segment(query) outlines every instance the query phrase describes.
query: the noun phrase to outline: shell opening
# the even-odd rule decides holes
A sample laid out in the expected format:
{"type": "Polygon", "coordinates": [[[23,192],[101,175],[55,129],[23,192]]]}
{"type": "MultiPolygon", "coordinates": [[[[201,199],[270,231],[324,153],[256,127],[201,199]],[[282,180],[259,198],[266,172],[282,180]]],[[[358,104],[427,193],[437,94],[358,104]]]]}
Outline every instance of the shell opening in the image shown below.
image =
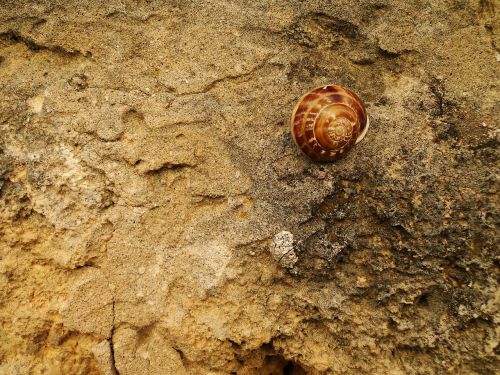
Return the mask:
{"type": "Polygon", "coordinates": [[[365,136],[368,130],[369,126],[369,118],[367,115],[366,125],[361,134],[360,134],[356,140],[355,144],[359,143],[365,136]]]}

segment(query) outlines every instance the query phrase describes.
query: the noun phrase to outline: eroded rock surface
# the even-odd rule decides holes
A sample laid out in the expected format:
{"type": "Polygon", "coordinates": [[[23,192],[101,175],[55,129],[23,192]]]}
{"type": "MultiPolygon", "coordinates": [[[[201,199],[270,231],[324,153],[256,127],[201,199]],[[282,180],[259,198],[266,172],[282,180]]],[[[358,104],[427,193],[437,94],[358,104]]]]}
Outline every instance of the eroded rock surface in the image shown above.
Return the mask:
{"type": "Polygon", "coordinates": [[[493,374],[498,371],[499,263],[497,248],[498,188],[499,9],[492,0],[408,1],[399,0],[227,1],[1,1],[0,12],[0,374],[341,374],[493,374]],[[295,102],[306,90],[329,82],[350,87],[364,99],[370,116],[370,131],[345,159],[332,164],[317,164],[306,159],[291,141],[288,120],[295,102]],[[270,253],[277,233],[291,233],[294,259],[284,265],[270,253]]]}

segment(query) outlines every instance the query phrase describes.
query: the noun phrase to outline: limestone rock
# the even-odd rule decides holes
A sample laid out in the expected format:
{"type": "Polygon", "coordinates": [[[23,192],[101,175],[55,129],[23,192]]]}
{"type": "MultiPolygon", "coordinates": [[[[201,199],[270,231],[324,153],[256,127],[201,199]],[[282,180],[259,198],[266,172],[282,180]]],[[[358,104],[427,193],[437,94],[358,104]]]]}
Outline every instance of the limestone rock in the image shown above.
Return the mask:
{"type": "Polygon", "coordinates": [[[287,268],[291,268],[295,265],[298,260],[297,256],[294,249],[294,245],[293,234],[287,231],[283,231],[278,233],[275,237],[272,245],[270,249],[271,254],[276,261],[283,267],[287,268]]]}
{"type": "Polygon", "coordinates": [[[274,373],[343,374],[494,374],[498,366],[498,164],[499,12],[493,1],[319,0],[104,1],[51,0],[2,0],[0,7],[0,374],[185,374],[248,375],[274,373]],[[332,83],[351,88],[365,102],[371,125],[366,137],[344,158],[331,164],[313,163],[293,144],[289,122],[294,105],[307,90],[332,83]]]}

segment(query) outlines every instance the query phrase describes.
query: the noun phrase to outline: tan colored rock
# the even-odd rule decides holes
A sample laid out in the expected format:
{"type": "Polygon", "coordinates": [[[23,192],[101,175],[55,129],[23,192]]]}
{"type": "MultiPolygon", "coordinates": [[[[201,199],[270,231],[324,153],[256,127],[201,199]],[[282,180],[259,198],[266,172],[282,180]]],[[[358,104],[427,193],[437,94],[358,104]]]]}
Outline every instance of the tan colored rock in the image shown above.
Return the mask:
{"type": "Polygon", "coordinates": [[[91,334],[99,338],[110,338],[113,327],[114,317],[113,296],[109,287],[108,281],[99,270],[88,269],[78,276],[74,283],[68,299],[63,304],[60,312],[64,320],[65,325],[70,329],[85,333],[91,334]]]}
{"type": "Polygon", "coordinates": [[[3,0],[0,7],[0,374],[216,374],[390,374],[495,373],[498,349],[497,210],[499,31],[498,11],[491,1],[311,0],[168,2],[3,0]],[[291,140],[289,122],[294,103],[310,88],[331,83],[352,88],[363,99],[370,117],[370,132],[349,156],[332,164],[315,164],[303,156],[291,140]]]}
{"type": "Polygon", "coordinates": [[[130,328],[118,329],[113,338],[113,345],[115,353],[116,367],[120,374],[129,375],[151,374],[152,375],[175,374],[184,375],[186,372],[182,363],[179,353],[175,350],[166,342],[164,337],[153,328],[143,332],[139,333],[130,328]]]}
{"type": "Polygon", "coordinates": [[[114,361],[114,353],[112,352],[111,345],[110,341],[106,340],[103,340],[92,348],[92,352],[98,364],[99,371],[103,375],[115,375],[117,374],[114,361]]]}

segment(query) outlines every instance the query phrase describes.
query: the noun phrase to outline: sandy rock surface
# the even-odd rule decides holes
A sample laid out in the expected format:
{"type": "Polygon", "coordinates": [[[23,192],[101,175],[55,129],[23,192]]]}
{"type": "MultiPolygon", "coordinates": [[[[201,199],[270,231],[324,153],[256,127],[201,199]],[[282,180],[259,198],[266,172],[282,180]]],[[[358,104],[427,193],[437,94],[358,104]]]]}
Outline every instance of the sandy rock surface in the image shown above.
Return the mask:
{"type": "Polygon", "coordinates": [[[491,0],[402,0],[144,1],[0,0],[0,371],[1,375],[48,374],[103,374],[107,375],[194,374],[495,374],[499,369],[499,257],[497,248],[500,43],[499,4],[491,0]],[[332,164],[312,163],[293,145],[288,120],[296,100],[308,89],[331,82],[352,88],[365,100],[371,123],[367,136],[344,159],[332,164]]]}

